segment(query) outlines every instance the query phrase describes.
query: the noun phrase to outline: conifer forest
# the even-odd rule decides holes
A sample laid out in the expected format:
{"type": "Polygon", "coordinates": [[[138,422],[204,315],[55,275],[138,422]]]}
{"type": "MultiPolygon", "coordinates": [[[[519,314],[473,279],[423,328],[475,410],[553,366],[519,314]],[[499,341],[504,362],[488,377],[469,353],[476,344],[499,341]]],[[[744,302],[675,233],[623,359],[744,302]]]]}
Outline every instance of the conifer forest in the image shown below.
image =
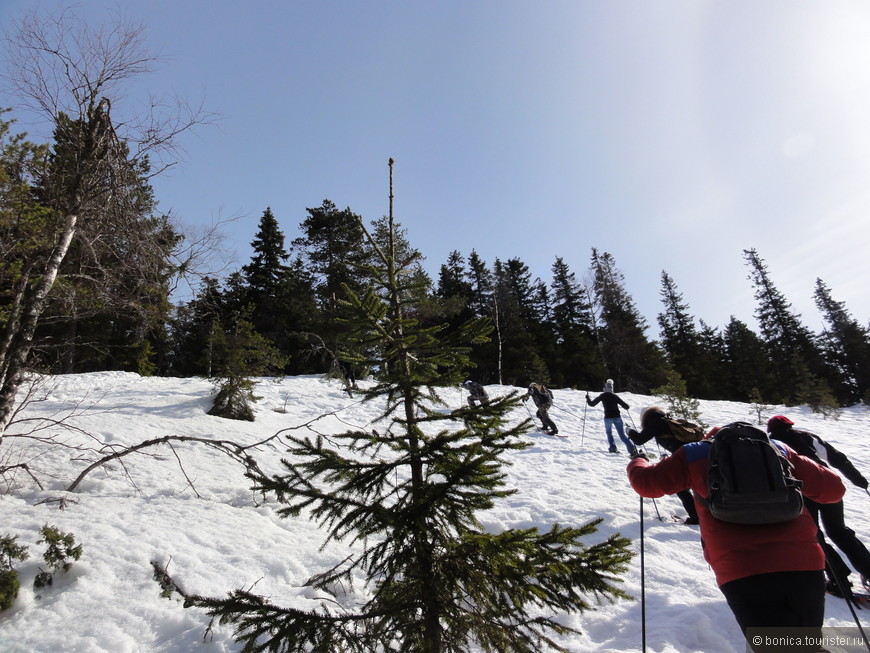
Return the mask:
{"type": "Polygon", "coordinates": [[[374,286],[368,271],[380,245],[395,237],[396,256],[407,262],[416,320],[447,337],[472,319],[486,319],[492,328],[489,338],[472,345],[467,375],[482,383],[524,385],[535,380],[555,387],[596,388],[609,377],[619,389],[643,393],[676,379],[695,398],[812,405],[822,410],[866,400],[870,386],[870,331],[820,278],[810,289],[826,327],[820,334],[807,329],[771,276],[760,251],[744,249],[745,265],[755,293],[757,328],[732,317],[730,323],[713,326],[694,314],[666,269],[661,272],[661,309],[654,322],[639,312],[616,259],[604,249],[590,247],[588,269],[573,270],[556,255],[549,280],[534,277],[520,257],[483,261],[473,246],[450,254],[433,279],[420,262],[423,257],[401,225],[357,214],[326,199],[319,206],[299,208],[299,215],[277,216],[266,206],[250,241],[254,256],[237,269],[211,275],[201,263],[218,241],[191,235],[160,210],[150,181],[172,163],[176,136],[209,121],[209,114],[182,104],[168,116],[144,116],[137,131],[113,117],[111,97],[149,63],[133,37],[106,44],[78,43],[69,53],[94,49],[88,66],[63,67],[64,57],[35,66],[35,52],[52,52],[53,24],[25,23],[10,43],[20,65],[11,74],[23,106],[43,112],[55,128],[50,142],[32,142],[5,113],[0,114],[0,381],[0,403],[8,413],[9,393],[23,369],[60,373],[120,370],[148,375],[199,376],[227,380],[233,388],[251,376],[320,373],[360,376],[376,371],[359,364],[368,357],[365,341],[355,341],[347,321],[348,299],[374,286]],[[194,280],[195,295],[176,304],[172,294],[182,280],[194,280]],[[298,227],[299,236],[288,241],[281,225],[298,227]]]}

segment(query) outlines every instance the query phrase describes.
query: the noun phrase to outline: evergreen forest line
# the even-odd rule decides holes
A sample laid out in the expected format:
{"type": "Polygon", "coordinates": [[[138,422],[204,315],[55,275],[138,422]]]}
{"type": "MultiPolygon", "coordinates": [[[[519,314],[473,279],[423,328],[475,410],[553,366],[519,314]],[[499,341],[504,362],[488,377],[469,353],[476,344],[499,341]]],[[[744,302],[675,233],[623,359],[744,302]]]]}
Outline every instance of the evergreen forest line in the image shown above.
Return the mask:
{"type": "MultiPolygon", "coordinates": [[[[367,272],[379,244],[386,249],[392,236],[403,260],[415,260],[404,273],[406,291],[415,294],[415,319],[446,337],[471,319],[487,318],[492,326],[490,339],[472,346],[468,376],[484,384],[526,385],[534,380],[556,387],[599,388],[604,378],[613,378],[618,390],[646,393],[671,381],[684,382],[687,393],[696,398],[793,404],[805,403],[820,409],[866,401],[870,387],[870,330],[853,317],[819,278],[813,296],[827,328],[819,334],[807,328],[775,285],[761,256],[753,248],[743,252],[755,291],[758,332],[734,317],[722,329],[695,319],[671,275],[662,271],[657,339],[649,338],[650,326],[638,310],[612,254],[592,248],[586,284],[557,256],[550,281],[534,278],[521,258],[482,260],[476,251],[451,253],[433,281],[423,269],[420,256],[401,227],[391,236],[384,217],[366,227],[361,217],[328,201],[307,210],[297,238],[288,244],[270,208],[261,215],[250,261],[224,278],[204,276],[192,300],[174,306],[170,296],[181,275],[192,273],[190,259],[181,255],[191,243],[169,217],[157,211],[147,159],[127,161],[125,144],[119,144],[122,173],[111,176],[112,196],[74,236],[34,331],[28,366],[39,371],[61,373],[119,370],[150,374],[241,380],[251,376],[323,373],[362,375],[372,370],[354,369],[353,360],[363,360],[366,342],[352,342],[347,324],[348,293],[362,296],[374,281],[367,272]]],[[[11,122],[0,122],[0,139],[3,247],[0,262],[0,323],[9,337],[17,326],[10,318],[25,286],[40,278],[36,272],[51,255],[65,210],[63,196],[87,131],[87,121],[62,118],[51,145],[36,145],[11,132],[11,122]]]]}
{"type": "MultiPolygon", "coordinates": [[[[644,394],[676,379],[695,398],[776,403],[807,403],[818,408],[853,404],[865,398],[870,387],[870,332],[850,315],[844,304],[836,302],[822,280],[817,281],[814,299],[829,328],[815,335],[800,320],[771,279],[765,263],[754,249],[743,252],[754,285],[760,333],[734,317],[722,330],[696,321],[673,279],[663,270],[661,280],[662,311],[658,314],[659,340],[647,338],[648,324],[638,310],[612,255],[592,248],[587,285],[582,283],[560,256],[555,258],[549,283],[533,276],[521,258],[497,259],[490,265],[473,250],[467,255],[452,251],[433,282],[418,262],[412,268],[408,286],[426,290],[417,300],[417,320],[432,327],[443,326],[447,334],[474,318],[488,318],[493,326],[490,340],[472,348],[470,376],[481,382],[524,386],[535,380],[558,387],[598,388],[604,378],[613,378],[617,388],[644,394]]],[[[361,217],[326,200],[319,207],[306,209],[308,215],[299,226],[302,235],[285,248],[284,237],[270,209],[265,210],[254,239],[252,260],[220,285],[212,279],[203,292],[177,312],[174,363],[195,363],[180,374],[214,373],[202,367],[206,351],[214,352],[209,335],[218,323],[226,336],[228,326],[243,321],[273,346],[272,354],[285,361],[280,373],[295,374],[333,370],[341,373],[356,344],[347,341],[342,313],[347,290],[360,294],[370,282],[362,272],[374,253],[365,244],[361,217]]],[[[399,249],[407,259],[418,253],[408,241],[406,230],[398,228],[399,249]]],[[[383,219],[373,224],[374,240],[387,244],[383,219]]]]}

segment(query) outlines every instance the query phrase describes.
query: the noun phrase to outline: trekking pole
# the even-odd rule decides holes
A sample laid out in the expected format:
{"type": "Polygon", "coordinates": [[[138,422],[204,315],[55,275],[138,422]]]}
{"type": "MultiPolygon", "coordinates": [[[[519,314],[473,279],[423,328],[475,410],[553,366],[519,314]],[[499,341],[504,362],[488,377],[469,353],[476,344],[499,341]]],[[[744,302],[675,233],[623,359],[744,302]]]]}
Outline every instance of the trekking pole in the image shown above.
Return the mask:
{"type": "Polygon", "coordinates": [[[641,495],[640,500],[640,554],[641,576],[641,611],[642,633],[642,651],[646,653],[646,632],[645,577],[645,558],[644,535],[644,515],[643,498],[641,495]]]}
{"type": "Polygon", "coordinates": [[[527,411],[534,424],[534,417],[531,412],[528,406],[527,402],[524,401],[523,404],[527,411]]]}
{"type": "Polygon", "coordinates": [[[651,500],[655,509],[657,517],[659,521],[664,521],[661,515],[657,506],[657,504],[654,498],[651,499],[651,500]]]}
{"type": "Polygon", "coordinates": [[[851,593],[851,589],[845,586],[840,577],[831,564],[826,560],[825,565],[826,569],[833,578],[839,590],[846,601],[850,611],[861,635],[863,642],[870,652],[870,643],[867,638],[856,612],[851,593]]]}
{"type": "MultiPolygon", "coordinates": [[[[582,448],[585,436],[585,430],[586,416],[587,406],[584,400],[584,405],[583,420],[581,432],[581,446],[582,448]]],[[[867,493],[870,495],[870,492],[867,493]]]]}

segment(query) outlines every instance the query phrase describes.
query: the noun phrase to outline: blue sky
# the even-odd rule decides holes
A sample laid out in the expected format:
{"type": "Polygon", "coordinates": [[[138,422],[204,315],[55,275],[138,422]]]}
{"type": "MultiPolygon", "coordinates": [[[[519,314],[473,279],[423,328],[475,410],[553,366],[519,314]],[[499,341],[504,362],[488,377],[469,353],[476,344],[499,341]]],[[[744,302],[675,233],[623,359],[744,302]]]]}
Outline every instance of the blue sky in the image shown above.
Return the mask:
{"type": "MultiPolygon", "coordinates": [[[[327,198],[372,220],[388,213],[388,158],[395,158],[395,213],[434,279],[451,251],[478,252],[487,263],[519,256],[535,275],[549,282],[555,256],[562,256],[581,281],[586,276],[592,247],[612,253],[637,305],[657,337],[662,269],[672,276],[694,315],[720,327],[734,315],[755,327],[755,302],[741,250],[754,247],[768,264],[773,281],[813,330],[822,326],[811,296],[818,276],[864,325],[870,318],[867,250],[870,220],[870,5],[863,1],[739,0],[462,1],[342,2],[162,0],[107,2],[95,0],[72,5],[89,21],[107,21],[115,10],[145,25],[149,48],[167,59],[131,91],[128,108],[113,106],[113,112],[135,108],[137,93],[178,93],[223,116],[223,120],[184,136],[185,160],[154,184],[161,208],[194,225],[237,215],[228,235],[241,265],[251,258],[250,244],[264,209],[270,206],[290,243],[307,212],[327,198]]],[[[68,4],[46,0],[2,0],[0,26],[35,6],[49,11],[68,4]]],[[[35,137],[39,129],[20,121],[35,137]]],[[[0,107],[14,102],[0,94],[0,107]]]]}

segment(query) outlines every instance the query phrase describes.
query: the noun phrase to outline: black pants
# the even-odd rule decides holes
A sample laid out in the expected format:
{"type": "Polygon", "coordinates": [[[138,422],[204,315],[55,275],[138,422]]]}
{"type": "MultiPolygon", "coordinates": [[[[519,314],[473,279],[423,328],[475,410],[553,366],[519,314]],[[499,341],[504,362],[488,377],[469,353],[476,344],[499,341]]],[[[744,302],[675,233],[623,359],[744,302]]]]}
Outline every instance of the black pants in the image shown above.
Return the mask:
{"type": "Polygon", "coordinates": [[[697,523],[698,521],[698,516],[697,511],[692,494],[691,490],[682,490],[675,495],[680,499],[690,519],[697,523]]]}
{"type": "Polygon", "coordinates": [[[549,416],[548,413],[548,406],[538,406],[536,413],[537,417],[542,421],[543,427],[545,430],[549,430],[553,432],[557,432],[558,430],[555,424],[549,416]]]}
{"type": "MultiPolygon", "coordinates": [[[[854,531],[846,526],[844,520],[844,510],[842,501],[830,504],[819,504],[810,500],[805,500],[806,507],[818,525],[820,521],[828,539],[847,557],[855,569],[866,578],[870,578],[870,553],[863,543],[858,539],[854,531]]],[[[845,564],[842,559],[827,542],[820,532],[819,540],[825,551],[827,561],[841,581],[845,582],[851,570],[845,564]]]]}
{"type": "MultiPolygon", "coordinates": [[[[745,636],[748,628],[816,628],[820,634],[824,618],[825,592],[825,572],[820,571],[797,571],[768,573],[745,577],[725,584],[719,587],[745,636]]],[[[755,646],[750,637],[746,638],[754,651],[783,650],[755,646]]]]}

